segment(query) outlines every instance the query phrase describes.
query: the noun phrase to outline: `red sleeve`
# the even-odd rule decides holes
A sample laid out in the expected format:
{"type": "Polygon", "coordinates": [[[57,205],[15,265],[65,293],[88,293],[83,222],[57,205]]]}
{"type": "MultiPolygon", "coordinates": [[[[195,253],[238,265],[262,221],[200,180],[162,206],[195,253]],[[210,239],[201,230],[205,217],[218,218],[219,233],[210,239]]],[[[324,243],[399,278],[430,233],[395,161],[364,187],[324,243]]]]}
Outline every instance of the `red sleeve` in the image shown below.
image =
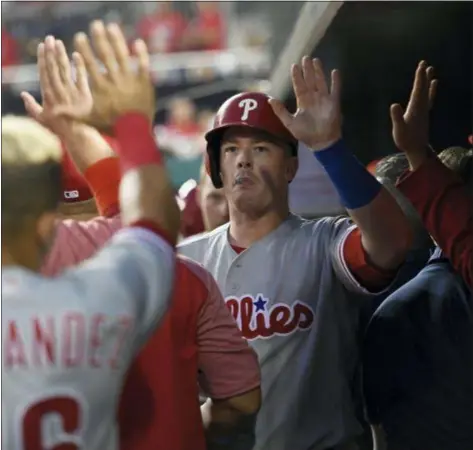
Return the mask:
{"type": "Polygon", "coordinates": [[[119,211],[119,205],[118,194],[121,175],[118,157],[110,157],[101,160],[86,169],[83,175],[94,195],[98,211],[101,216],[108,217],[112,217],[118,215],[119,211]]]}
{"type": "Polygon", "coordinates": [[[200,265],[194,264],[190,267],[196,275],[195,279],[197,283],[201,283],[206,297],[199,313],[197,328],[197,336],[199,352],[199,369],[203,374],[200,381],[203,389],[212,399],[224,399],[234,397],[245,393],[260,386],[260,373],[259,364],[255,353],[244,339],[223,299],[222,295],[211,274],[200,265]]]}
{"type": "Polygon", "coordinates": [[[397,186],[401,193],[409,199],[418,212],[424,225],[438,245],[450,260],[455,269],[461,274],[468,285],[473,287],[473,213],[472,200],[460,178],[454,173],[442,164],[438,158],[429,158],[417,171],[410,172],[401,178],[397,186]]]}
{"type": "Polygon", "coordinates": [[[371,292],[377,292],[387,287],[393,280],[397,271],[386,271],[375,266],[370,260],[362,244],[361,231],[356,227],[348,236],[345,241],[343,248],[343,254],[344,260],[351,273],[361,285],[371,292]]]}

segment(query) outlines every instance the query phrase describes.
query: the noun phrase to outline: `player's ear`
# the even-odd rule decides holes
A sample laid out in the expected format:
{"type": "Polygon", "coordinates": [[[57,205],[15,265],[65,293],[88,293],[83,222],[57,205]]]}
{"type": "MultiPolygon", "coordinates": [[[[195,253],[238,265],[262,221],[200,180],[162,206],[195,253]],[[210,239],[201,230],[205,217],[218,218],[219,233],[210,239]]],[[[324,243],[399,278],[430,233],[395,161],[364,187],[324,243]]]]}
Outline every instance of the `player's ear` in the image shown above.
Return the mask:
{"type": "Polygon", "coordinates": [[[286,170],[286,177],[289,184],[295,177],[298,169],[298,158],[296,157],[291,156],[291,157],[287,159],[286,170]]]}
{"type": "Polygon", "coordinates": [[[55,212],[46,212],[41,215],[37,221],[36,227],[36,231],[38,236],[42,242],[50,242],[54,235],[56,227],[56,221],[59,215],[55,212]]]}

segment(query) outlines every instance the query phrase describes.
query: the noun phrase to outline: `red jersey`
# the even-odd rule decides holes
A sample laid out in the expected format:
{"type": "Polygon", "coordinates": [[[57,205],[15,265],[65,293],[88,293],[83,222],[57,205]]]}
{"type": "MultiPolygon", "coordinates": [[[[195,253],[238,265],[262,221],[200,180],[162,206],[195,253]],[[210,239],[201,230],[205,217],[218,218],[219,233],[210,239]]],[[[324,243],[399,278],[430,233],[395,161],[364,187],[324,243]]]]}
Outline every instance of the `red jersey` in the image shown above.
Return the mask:
{"type": "Polygon", "coordinates": [[[204,379],[202,383],[208,390],[212,398],[228,398],[252,390],[260,385],[260,374],[256,356],[242,337],[230,313],[212,276],[198,263],[180,256],[176,264],[175,287],[172,305],[160,327],[142,349],[130,371],[122,395],[119,414],[121,450],[154,450],[158,448],[169,450],[206,450],[206,445],[200,410],[198,381],[199,371],[204,379]]]}

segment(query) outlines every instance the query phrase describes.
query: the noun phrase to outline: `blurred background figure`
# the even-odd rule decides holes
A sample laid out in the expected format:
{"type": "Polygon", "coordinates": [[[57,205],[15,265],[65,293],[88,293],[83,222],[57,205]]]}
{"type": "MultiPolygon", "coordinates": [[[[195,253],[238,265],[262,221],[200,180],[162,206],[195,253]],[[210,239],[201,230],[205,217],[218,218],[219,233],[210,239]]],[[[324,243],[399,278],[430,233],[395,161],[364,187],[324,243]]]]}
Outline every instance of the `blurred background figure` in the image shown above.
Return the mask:
{"type": "Polygon", "coordinates": [[[170,103],[167,112],[167,118],[165,124],[156,128],[156,137],[162,145],[169,147],[173,155],[183,159],[191,159],[202,153],[202,149],[198,145],[198,140],[201,133],[201,129],[197,121],[196,111],[196,107],[194,103],[191,99],[183,97],[176,97],[170,103]]]}
{"type": "Polygon", "coordinates": [[[182,43],[183,47],[190,50],[222,50],[226,45],[226,26],[222,12],[220,8],[220,2],[202,1],[195,2],[196,14],[189,24],[185,31],[182,43]]]}
{"type": "Polygon", "coordinates": [[[199,234],[205,231],[211,231],[220,226],[228,222],[229,218],[228,203],[225,197],[222,189],[216,189],[206,171],[204,163],[201,165],[199,184],[194,180],[189,180],[183,184],[179,190],[179,197],[181,201],[182,218],[181,219],[181,237],[187,237],[199,234]]]}
{"type": "Polygon", "coordinates": [[[219,189],[215,188],[204,166],[201,168],[201,176],[199,184],[197,187],[197,201],[201,210],[205,231],[210,231],[228,222],[229,216],[228,203],[224,195],[223,189],[219,189]]]}
{"type": "Polygon", "coordinates": [[[182,47],[182,40],[184,31],[186,28],[186,20],[180,11],[175,10],[174,5],[175,2],[167,1],[159,1],[157,2],[143,2],[148,12],[137,24],[137,35],[146,42],[150,53],[169,53],[179,51],[182,47]]]}

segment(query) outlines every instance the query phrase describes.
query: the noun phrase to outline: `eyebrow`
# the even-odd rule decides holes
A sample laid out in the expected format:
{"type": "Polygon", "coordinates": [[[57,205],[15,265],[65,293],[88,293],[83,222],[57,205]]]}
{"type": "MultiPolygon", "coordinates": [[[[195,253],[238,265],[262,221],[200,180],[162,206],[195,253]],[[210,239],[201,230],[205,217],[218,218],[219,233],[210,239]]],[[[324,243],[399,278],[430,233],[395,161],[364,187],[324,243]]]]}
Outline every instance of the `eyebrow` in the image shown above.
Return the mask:
{"type": "MultiPolygon", "coordinates": [[[[253,144],[258,143],[273,143],[272,141],[266,138],[262,137],[261,138],[255,139],[252,140],[253,144]]],[[[222,141],[222,145],[227,144],[236,144],[238,143],[236,139],[237,138],[226,138],[222,141]]]]}

